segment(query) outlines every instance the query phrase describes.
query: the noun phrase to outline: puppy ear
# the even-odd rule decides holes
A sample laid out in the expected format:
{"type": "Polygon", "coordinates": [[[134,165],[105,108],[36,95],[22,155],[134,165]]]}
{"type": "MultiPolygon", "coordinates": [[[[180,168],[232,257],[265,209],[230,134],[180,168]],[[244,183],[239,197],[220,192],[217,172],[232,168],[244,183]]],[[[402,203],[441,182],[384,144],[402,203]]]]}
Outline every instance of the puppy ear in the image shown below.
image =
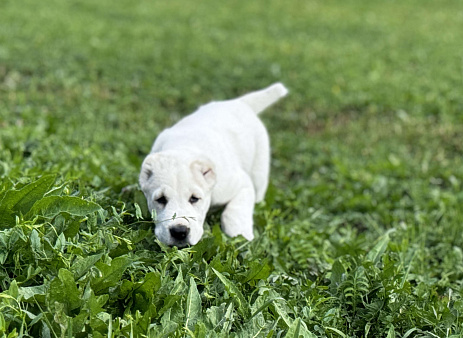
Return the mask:
{"type": "Polygon", "coordinates": [[[193,162],[191,165],[192,170],[199,181],[206,184],[210,189],[215,185],[216,179],[215,168],[213,163],[209,159],[203,158],[193,162]]]}
{"type": "Polygon", "coordinates": [[[139,183],[143,191],[143,187],[150,181],[154,174],[153,167],[154,162],[157,161],[158,156],[159,155],[155,153],[153,154],[149,154],[145,159],[142,164],[141,171],[139,177],[139,183]]]}

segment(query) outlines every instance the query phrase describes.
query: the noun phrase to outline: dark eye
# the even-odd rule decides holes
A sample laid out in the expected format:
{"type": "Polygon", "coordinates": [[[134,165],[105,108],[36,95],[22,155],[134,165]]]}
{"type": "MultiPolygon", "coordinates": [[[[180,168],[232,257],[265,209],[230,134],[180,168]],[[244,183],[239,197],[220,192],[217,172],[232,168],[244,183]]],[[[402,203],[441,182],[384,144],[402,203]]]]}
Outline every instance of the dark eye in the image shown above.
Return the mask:
{"type": "Polygon", "coordinates": [[[197,196],[192,195],[189,200],[189,203],[194,204],[199,201],[199,198],[195,197],[197,196]]]}
{"type": "Polygon", "coordinates": [[[156,198],[156,202],[164,206],[167,204],[167,200],[165,196],[163,196],[159,197],[157,200],[156,198]]]}
{"type": "Polygon", "coordinates": [[[147,177],[147,181],[148,180],[152,177],[153,173],[152,170],[148,169],[146,169],[145,173],[147,177]]]}

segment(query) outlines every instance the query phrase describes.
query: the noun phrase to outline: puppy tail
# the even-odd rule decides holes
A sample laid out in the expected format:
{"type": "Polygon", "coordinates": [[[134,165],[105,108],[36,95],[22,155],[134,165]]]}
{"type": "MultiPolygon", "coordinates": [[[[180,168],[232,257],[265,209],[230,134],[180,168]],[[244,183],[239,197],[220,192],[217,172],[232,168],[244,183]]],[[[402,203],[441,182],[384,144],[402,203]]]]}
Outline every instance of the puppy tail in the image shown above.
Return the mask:
{"type": "Polygon", "coordinates": [[[247,94],[239,98],[238,99],[250,106],[252,110],[258,114],[277,101],[288,94],[288,89],[281,83],[276,83],[264,89],[247,94]]]}

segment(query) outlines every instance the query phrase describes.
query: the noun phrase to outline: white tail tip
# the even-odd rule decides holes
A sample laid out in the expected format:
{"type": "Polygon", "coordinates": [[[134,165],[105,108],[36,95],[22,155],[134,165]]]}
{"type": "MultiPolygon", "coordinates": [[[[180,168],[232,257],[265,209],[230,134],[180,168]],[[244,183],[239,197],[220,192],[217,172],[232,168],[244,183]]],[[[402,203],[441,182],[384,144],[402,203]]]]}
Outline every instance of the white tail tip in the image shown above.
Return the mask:
{"type": "Polygon", "coordinates": [[[260,113],[268,107],[276,102],[281,98],[288,94],[288,89],[281,83],[276,83],[264,89],[247,94],[239,98],[239,100],[243,101],[253,109],[256,113],[260,113]]]}

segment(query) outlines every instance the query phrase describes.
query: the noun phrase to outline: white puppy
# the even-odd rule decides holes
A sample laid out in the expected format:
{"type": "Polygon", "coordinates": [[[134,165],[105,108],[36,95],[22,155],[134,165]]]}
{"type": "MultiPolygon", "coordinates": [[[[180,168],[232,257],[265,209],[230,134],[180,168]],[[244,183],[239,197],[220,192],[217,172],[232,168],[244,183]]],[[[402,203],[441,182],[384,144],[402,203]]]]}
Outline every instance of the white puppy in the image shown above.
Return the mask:
{"type": "Polygon", "coordinates": [[[156,139],[150,153],[145,159],[142,166],[139,181],[148,203],[149,210],[156,210],[155,234],[159,240],[169,245],[183,246],[196,244],[202,238],[204,221],[210,206],[226,205],[221,217],[222,230],[231,237],[241,235],[249,240],[253,240],[253,216],[254,204],[263,200],[267,188],[270,162],[270,151],[268,134],[257,114],[287,94],[287,89],[279,82],[267,88],[248,94],[236,99],[210,103],[200,107],[197,111],[181,120],[172,127],[163,131],[156,139]]]}

